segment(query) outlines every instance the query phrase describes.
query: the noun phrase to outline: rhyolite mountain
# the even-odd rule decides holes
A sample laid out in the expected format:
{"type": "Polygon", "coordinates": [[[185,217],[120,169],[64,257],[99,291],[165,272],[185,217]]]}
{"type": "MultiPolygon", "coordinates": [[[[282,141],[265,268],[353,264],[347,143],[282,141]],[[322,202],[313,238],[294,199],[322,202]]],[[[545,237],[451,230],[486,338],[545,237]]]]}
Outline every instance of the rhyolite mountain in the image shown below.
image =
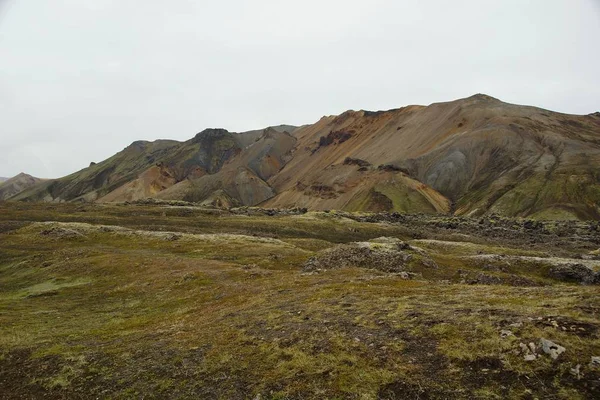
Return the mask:
{"type": "Polygon", "coordinates": [[[12,178],[3,178],[0,181],[0,201],[8,199],[44,181],[44,179],[34,177],[28,174],[20,173],[12,178]]]}
{"type": "Polygon", "coordinates": [[[569,115],[532,107],[508,104],[487,95],[478,94],[465,99],[422,106],[414,105],[387,111],[347,111],[340,115],[323,117],[316,123],[299,127],[281,126],[243,133],[233,133],[223,129],[207,129],[186,142],[167,140],[135,142],[112,157],[66,177],[41,183],[14,196],[12,200],[43,201],[79,201],[117,202],[148,198],[183,200],[228,207],[242,205],[286,208],[295,206],[318,210],[434,212],[464,215],[497,214],[538,218],[583,219],[600,219],[600,114],[569,115]]]}

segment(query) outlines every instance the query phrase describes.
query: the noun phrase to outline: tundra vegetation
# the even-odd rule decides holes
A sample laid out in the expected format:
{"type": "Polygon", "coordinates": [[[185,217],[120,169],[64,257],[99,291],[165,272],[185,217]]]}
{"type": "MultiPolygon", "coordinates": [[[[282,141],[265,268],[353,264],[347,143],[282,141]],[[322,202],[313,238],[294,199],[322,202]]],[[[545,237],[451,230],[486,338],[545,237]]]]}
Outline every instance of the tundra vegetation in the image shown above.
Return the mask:
{"type": "Polygon", "coordinates": [[[600,399],[600,297],[598,291],[600,256],[600,225],[596,222],[547,222],[491,216],[465,218],[440,215],[233,208],[229,210],[200,207],[183,202],[140,201],[128,204],[73,204],[0,203],[0,399],[58,398],[349,399],[600,399]]]}

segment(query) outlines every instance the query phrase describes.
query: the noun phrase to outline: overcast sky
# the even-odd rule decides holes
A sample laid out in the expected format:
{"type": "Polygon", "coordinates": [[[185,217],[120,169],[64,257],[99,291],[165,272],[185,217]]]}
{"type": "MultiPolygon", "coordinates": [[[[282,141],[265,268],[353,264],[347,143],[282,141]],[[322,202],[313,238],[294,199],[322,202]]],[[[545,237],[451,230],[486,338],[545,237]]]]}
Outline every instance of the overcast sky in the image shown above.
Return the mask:
{"type": "Polygon", "coordinates": [[[566,113],[585,114],[600,110],[600,0],[476,0],[470,1],[424,0],[247,0],[0,0],[0,176],[12,176],[22,171],[41,177],[60,177],[109,157],[135,140],[165,138],[185,140],[207,127],[222,127],[237,132],[283,123],[300,125],[314,122],[324,115],[338,114],[347,109],[386,109],[455,99],[482,92],[508,102],[534,105],[566,113]]]}

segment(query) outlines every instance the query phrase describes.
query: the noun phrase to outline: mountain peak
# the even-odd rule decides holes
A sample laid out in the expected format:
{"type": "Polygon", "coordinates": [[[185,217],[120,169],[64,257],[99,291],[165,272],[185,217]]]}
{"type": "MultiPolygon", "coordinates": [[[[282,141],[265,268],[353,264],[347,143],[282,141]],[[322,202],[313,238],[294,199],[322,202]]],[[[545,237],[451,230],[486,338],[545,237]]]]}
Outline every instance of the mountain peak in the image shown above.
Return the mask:
{"type": "Polygon", "coordinates": [[[221,128],[207,128],[200,132],[195,135],[194,139],[199,139],[207,137],[215,137],[222,136],[230,133],[229,132],[229,131],[225,129],[221,128]]]}
{"type": "Polygon", "coordinates": [[[143,140],[139,140],[132,142],[130,145],[125,148],[125,150],[144,150],[145,148],[150,142],[143,140]]]}
{"type": "Polygon", "coordinates": [[[469,100],[481,101],[492,102],[490,101],[496,102],[500,102],[500,100],[494,97],[490,96],[486,94],[481,93],[477,93],[467,98],[469,100]]]}

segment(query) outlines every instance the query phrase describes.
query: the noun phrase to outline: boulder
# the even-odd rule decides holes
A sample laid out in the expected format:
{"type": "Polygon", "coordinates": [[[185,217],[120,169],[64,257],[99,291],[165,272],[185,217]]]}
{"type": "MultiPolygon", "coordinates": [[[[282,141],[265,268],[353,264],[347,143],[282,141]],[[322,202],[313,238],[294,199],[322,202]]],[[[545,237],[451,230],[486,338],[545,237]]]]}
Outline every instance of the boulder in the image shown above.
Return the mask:
{"type": "Polygon", "coordinates": [[[549,274],[552,278],[568,282],[572,282],[584,284],[596,284],[600,283],[598,280],[598,275],[590,268],[582,264],[563,264],[559,265],[555,265],[550,269],[549,274]]]}
{"type": "Polygon", "coordinates": [[[563,347],[551,341],[541,337],[540,342],[540,347],[542,348],[543,352],[549,355],[553,360],[557,359],[559,355],[566,351],[567,350],[563,347]]]}

